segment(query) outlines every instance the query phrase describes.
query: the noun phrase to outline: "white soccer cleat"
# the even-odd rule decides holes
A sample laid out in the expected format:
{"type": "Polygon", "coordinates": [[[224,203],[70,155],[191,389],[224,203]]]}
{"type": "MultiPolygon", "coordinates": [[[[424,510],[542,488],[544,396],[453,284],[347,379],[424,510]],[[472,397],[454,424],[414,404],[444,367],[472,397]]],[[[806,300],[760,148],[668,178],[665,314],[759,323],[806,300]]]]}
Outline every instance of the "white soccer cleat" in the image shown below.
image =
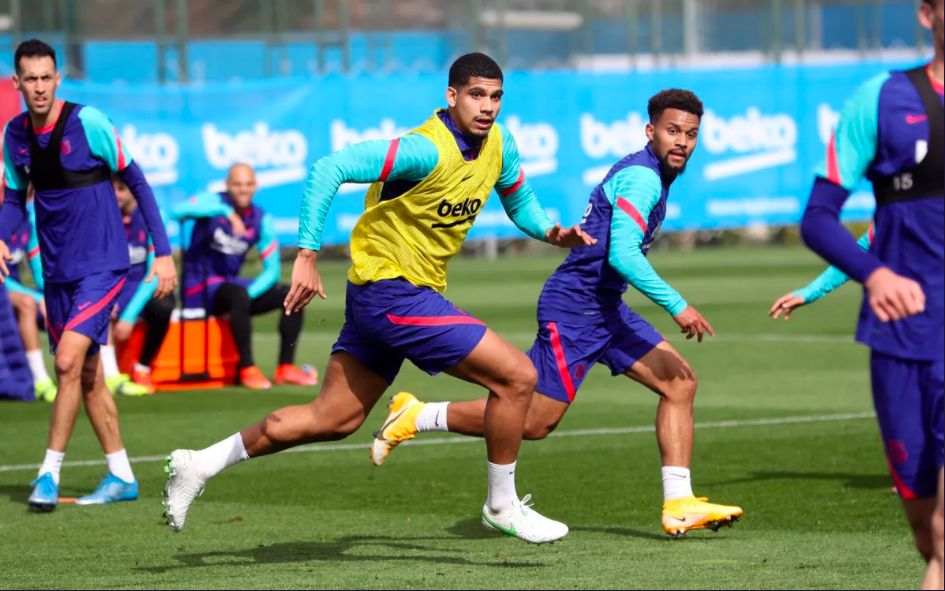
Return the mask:
{"type": "Polygon", "coordinates": [[[205,481],[198,476],[194,463],[192,450],[175,450],[166,458],[164,470],[168,475],[163,494],[164,517],[168,525],[173,531],[178,532],[183,529],[188,511],[195,499],[203,493],[205,481]]]}
{"type": "Polygon", "coordinates": [[[483,507],[481,518],[482,523],[485,528],[510,536],[516,537],[530,543],[539,544],[553,542],[562,538],[570,531],[566,524],[547,518],[533,510],[531,506],[531,495],[527,494],[521,501],[515,501],[509,509],[500,514],[494,514],[487,506],[483,507]]]}

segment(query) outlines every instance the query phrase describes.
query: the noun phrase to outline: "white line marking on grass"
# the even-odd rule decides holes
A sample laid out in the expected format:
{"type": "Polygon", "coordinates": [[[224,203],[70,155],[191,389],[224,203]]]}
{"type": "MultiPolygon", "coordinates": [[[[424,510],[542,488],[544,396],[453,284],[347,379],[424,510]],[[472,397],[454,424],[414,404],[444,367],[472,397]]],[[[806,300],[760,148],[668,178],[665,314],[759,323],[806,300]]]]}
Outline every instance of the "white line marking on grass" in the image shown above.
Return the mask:
{"type": "MultiPolygon", "coordinates": [[[[857,344],[852,335],[798,334],[763,333],[724,333],[714,337],[706,336],[704,343],[721,342],[741,342],[752,343],[756,342],[787,343],[804,343],[857,344]]],[[[499,335],[509,340],[520,341],[533,340],[536,332],[516,331],[500,331],[499,335]]],[[[337,333],[311,332],[303,333],[302,339],[314,341],[337,341],[337,333]]],[[[278,334],[266,332],[254,334],[252,338],[266,341],[280,338],[278,334]]],[[[663,335],[667,340],[675,342],[687,340],[683,336],[674,334],[663,335]]]]}
{"type": "MultiPolygon", "coordinates": [[[[695,423],[695,429],[723,429],[743,427],[787,425],[791,424],[829,422],[875,418],[874,412],[858,412],[833,414],[718,421],[695,423]]],[[[551,433],[550,438],[651,433],[655,431],[655,427],[651,425],[625,427],[567,430],[551,433]]],[[[366,452],[370,447],[369,441],[360,443],[342,443],[310,444],[286,450],[281,453],[300,453],[360,450],[366,452]]],[[[429,446],[481,442],[482,438],[472,437],[454,437],[445,438],[442,437],[408,441],[403,444],[409,446],[429,446]]],[[[13,465],[0,465],[0,472],[37,470],[40,464],[15,464],[13,465]]],[[[107,464],[103,459],[64,462],[63,467],[97,466],[107,464]]],[[[132,463],[145,463],[163,461],[166,455],[153,455],[129,458],[132,463]]]]}

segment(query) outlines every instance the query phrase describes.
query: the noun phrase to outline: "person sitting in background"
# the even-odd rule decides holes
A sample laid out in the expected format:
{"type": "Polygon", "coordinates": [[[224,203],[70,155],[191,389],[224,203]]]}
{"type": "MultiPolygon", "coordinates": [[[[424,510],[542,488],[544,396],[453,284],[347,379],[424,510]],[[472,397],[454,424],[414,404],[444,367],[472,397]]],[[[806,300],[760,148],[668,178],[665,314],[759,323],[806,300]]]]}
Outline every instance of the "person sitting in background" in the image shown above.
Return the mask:
{"type": "MultiPolygon", "coordinates": [[[[173,207],[173,216],[178,220],[196,218],[185,254],[183,290],[184,306],[188,308],[204,308],[212,315],[227,315],[239,356],[238,377],[240,384],[251,389],[269,389],[272,384],[255,364],[251,339],[251,316],[281,309],[290,287],[278,282],[280,271],[279,243],[276,239],[271,217],[252,202],[257,189],[255,172],[248,164],[237,163],[228,170],[225,192],[201,194],[173,207]],[[239,278],[248,250],[255,246],[259,251],[263,266],[263,272],[253,279],[239,278]]],[[[303,313],[288,315],[280,313],[279,330],[281,340],[278,363],[273,382],[280,384],[315,385],[318,380],[315,370],[305,371],[294,365],[295,348],[303,323],[303,313]]]]}
{"type": "Polygon", "coordinates": [[[114,176],[112,181],[128,241],[130,267],[126,282],[118,295],[112,314],[112,323],[109,344],[101,347],[102,361],[106,384],[112,393],[133,396],[152,394],[154,390],[150,367],[161,346],[168,330],[175,303],[173,294],[161,299],[152,298],[158,283],[154,280],[145,282],[153,260],[153,248],[145,220],[131,191],[120,177],[114,176]],[[119,370],[113,343],[126,341],[131,335],[136,321],[140,315],[147,323],[147,331],[140,355],[131,376],[119,370]]]}

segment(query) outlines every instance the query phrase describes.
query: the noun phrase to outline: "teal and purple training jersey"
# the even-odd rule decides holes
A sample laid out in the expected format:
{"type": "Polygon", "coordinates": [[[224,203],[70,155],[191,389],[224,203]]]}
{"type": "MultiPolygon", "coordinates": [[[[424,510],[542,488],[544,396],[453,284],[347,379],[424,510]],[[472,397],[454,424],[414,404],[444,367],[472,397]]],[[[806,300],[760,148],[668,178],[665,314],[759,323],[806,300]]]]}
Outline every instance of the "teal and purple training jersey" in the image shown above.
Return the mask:
{"type": "MultiPolygon", "coordinates": [[[[314,250],[320,249],[322,231],[334,196],[343,183],[370,183],[384,181],[381,200],[396,199],[428,176],[438,163],[439,153],[433,142],[422,135],[411,133],[394,140],[375,140],[362,142],[319,159],[310,171],[303,195],[300,216],[299,247],[314,250]]],[[[518,149],[513,134],[496,122],[502,130],[502,169],[495,187],[504,208],[511,221],[528,236],[544,242],[546,231],[553,226],[522,171],[518,149]]],[[[451,132],[464,159],[468,161],[476,157],[481,147],[481,139],[464,135],[451,120],[446,109],[437,112],[440,119],[451,132]]]]}
{"type": "Polygon", "coordinates": [[[551,321],[594,324],[619,315],[623,294],[630,284],[674,317],[687,307],[686,301],[656,273],[645,257],[665,217],[668,192],[675,175],[663,173],[658,159],[649,145],[641,151],[628,155],[613,166],[604,179],[592,192],[581,225],[582,230],[597,239],[597,243],[572,249],[571,253],[546,282],[538,303],[538,319],[540,323],[551,321]]]}
{"type": "Polygon", "coordinates": [[[37,233],[35,229],[35,211],[31,203],[27,205],[27,217],[13,234],[5,239],[12,258],[7,264],[10,273],[6,280],[8,289],[12,293],[23,293],[30,296],[37,302],[41,302],[43,298],[42,291],[44,285],[37,233]],[[23,284],[20,273],[20,265],[25,262],[29,263],[36,289],[31,289],[23,284]]]}
{"type": "Polygon", "coordinates": [[[138,207],[128,216],[123,216],[123,222],[128,242],[128,257],[131,265],[127,275],[127,281],[117,299],[116,306],[119,321],[134,323],[147,303],[152,298],[157,287],[157,279],[153,278],[148,282],[144,281],[151,268],[154,258],[154,246],[143,215],[138,207]]]}
{"type": "Polygon", "coordinates": [[[258,248],[263,264],[263,272],[248,284],[247,290],[251,298],[256,298],[277,283],[280,273],[279,247],[271,216],[253,203],[240,214],[247,231],[243,236],[235,236],[229,217],[236,209],[232,198],[226,193],[204,193],[177,204],[171,212],[177,220],[194,219],[190,241],[186,249],[183,276],[185,303],[186,307],[197,307],[205,295],[212,303],[212,295],[221,284],[233,281],[238,278],[248,252],[253,247],[258,248]]]}
{"type": "Polygon", "coordinates": [[[862,85],[845,106],[836,131],[829,144],[824,164],[820,167],[801,227],[803,238],[811,248],[849,276],[862,283],[881,265],[918,282],[926,295],[926,309],[922,314],[892,322],[881,322],[864,298],[856,338],[876,351],[907,359],[924,360],[941,359],[945,353],[945,276],[945,163],[942,85],[932,81],[926,67],[912,70],[887,72],[862,85]],[[874,219],[874,237],[868,253],[858,248],[851,234],[839,224],[839,213],[844,201],[864,176],[872,182],[878,203],[874,219]]]}
{"type": "Polygon", "coordinates": [[[129,269],[127,242],[110,175],[117,174],[124,180],[137,200],[154,240],[158,256],[170,255],[170,249],[153,194],[142,173],[121,141],[114,126],[106,116],[92,107],[60,101],[60,114],[56,120],[43,129],[32,129],[28,112],[17,115],[7,125],[4,132],[5,198],[0,213],[0,236],[9,235],[26,218],[25,195],[29,182],[34,185],[38,238],[46,282],[55,283],[73,282],[94,273],[129,269]]]}
{"type": "MultiPolygon", "coordinates": [[[[802,297],[805,304],[810,304],[824,297],[846,283],[850,279],[847,275],[834,266],[830,266],[803,288],[793,291],[792,295],[802,297]]],[[[873,226],[871,224],[867,232],[862,235],[857,241],[858,246],[864,251],[868,251],[873,237],[873,226]]]]}

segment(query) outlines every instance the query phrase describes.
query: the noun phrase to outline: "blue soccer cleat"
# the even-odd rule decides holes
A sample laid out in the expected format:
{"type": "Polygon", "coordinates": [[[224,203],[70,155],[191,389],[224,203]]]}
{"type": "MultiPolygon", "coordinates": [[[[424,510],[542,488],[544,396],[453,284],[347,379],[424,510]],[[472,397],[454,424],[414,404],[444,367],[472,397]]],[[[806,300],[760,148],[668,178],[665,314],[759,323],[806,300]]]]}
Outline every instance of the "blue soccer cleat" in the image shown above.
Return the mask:
{"type": "Polygon", "coordinates": [[[76,500],[76,505],[98,505],[121,501],[130,501],[137,500],[138,496],[138,484],[136,480],[129,483],[122,480],[111,473],[107,473],[103,478],[101,482],[95,491],[88,495],[81,497],[76,500]]]}
{"type": "Polygon", "coordinates": [[[47,512],[53,511],[56,507],[58,503],[58,487],[51,473],[47,472],[38,477],[31,482],[34,488],[28,500],[29,508],[34,511],[47,512]]]}

